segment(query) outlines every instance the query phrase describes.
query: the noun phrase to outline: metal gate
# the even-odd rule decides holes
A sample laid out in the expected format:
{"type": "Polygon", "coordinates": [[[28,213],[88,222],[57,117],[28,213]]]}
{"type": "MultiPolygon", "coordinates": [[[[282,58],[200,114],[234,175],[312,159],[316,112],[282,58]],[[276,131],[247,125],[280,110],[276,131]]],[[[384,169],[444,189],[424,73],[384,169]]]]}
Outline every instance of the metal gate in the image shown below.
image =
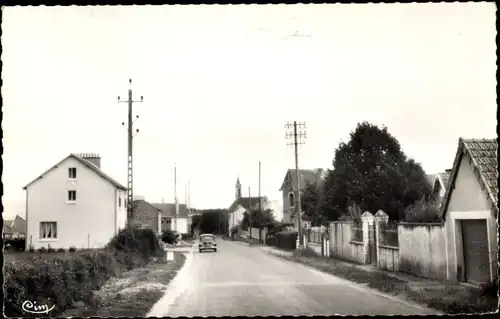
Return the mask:
{"type": "Polygon", "coordinates": [[[479,219],[475,220],[461,220],[462,230],[462,236],[463,248],[465,281],[473,283],[484,283],[490,281],[490,265],[488,247],[487,224],[485,219],[479,219]]]}

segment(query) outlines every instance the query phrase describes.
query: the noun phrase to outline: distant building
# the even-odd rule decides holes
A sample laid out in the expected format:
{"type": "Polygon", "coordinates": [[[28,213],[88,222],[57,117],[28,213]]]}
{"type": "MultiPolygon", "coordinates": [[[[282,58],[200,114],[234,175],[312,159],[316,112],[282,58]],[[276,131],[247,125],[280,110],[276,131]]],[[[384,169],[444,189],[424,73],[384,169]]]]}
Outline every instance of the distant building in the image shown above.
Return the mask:
{"type": "MultiPolygon", "coordinates": [[[[297,202],[296,195],[295,191],[297,187],[297,177],[295,169],[288,169],[286,173],[283,181],[281,186],[279,190],[282,192],[283,204],[283,223],[296,223],[296,206],[297,202]]],[[[300,186],[299,188],[301,192],[307,183],[318,183],[324,178],[325,170],[319,168],[315,169],[299,169],[300,179],[300,186]]]]}
{"type": "Polygon", "coordinates": [[[127,219],[126,188],[101,170],[101,157],[96,154],[70,154],[38,177],[23,188],[26,192],[26,225],[27,249],[31,244],[36,249],[42,247],[61,248],[68,249],[71,245],[78,249],[85,248],[97,248],[106,245],[119,230],[125,227],[127,219]]]}
{"type": "Polygon", "coordinates": [[[443,200],[449,183],[449,179],[452,169],[448,169],[444,172],[435,174],[430,174],[426,176],[433,190],[432,192],[432,196],[436,203],[439,208],[443,200]]]}
{"type": "Polygon", "coordinates": [[[176,205],[172,203],[152,203],[152,205],[161,210],[161,231],[169,230],[173,230],[178,232],[181,234],[188,234],[190,231],[188,227],[190,216],[186,204],[178,204],[178,211],[176,216],[176,205]]]}
{"type": "Polygon", "coordinates": [[[3,238],[6,239],[20,239],[25,238],[26,234],[26,221],[22,218],[20,216],[16,215],[15,219],[11,220],[4,220],[3,231],[3,238]]]}
{"type": "Polygon", "coordinates": [[[160,234],[161,232],[161,223],[162,211],[158,208],[152,204],[142,199],[137,199],[133,201],[134,220],[133,223],[142,225],[152,229],[155,233],[160,234]]]}
{"type": "Polygon", "coordinates": [[[231,230],[235,226],[239,225],[243,219],[246,210],[258,207],[260,201],[263,210],[266,205],[268,205],[269,201],[266,196],[256,197],[242,197],[241,192],[241,185],[238,177],[235,186],[235,199],[228,209],[228,229],[231,230]]]}

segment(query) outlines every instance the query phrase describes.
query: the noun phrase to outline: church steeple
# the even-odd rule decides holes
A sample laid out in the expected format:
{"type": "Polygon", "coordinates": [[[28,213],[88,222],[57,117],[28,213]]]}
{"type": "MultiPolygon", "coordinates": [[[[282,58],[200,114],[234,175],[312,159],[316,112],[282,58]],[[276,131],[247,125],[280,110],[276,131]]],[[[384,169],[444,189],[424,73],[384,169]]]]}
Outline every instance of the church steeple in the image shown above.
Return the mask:
{"type": "Polygon", "coordinates": [[[236,200],[240,199],[241,197],[241,186],[239,178],[239,177],[238,175],[235,187],[235,194],[236,200]]]}

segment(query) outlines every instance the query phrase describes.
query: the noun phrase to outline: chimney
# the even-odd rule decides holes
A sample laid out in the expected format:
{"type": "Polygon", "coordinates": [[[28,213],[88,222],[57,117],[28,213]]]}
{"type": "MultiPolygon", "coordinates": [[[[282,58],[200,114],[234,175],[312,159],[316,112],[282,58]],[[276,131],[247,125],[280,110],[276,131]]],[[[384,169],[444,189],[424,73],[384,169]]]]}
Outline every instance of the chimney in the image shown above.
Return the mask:
{"type": "Polygon", "coordinates": [[[95,153],[83,153],[81,154],[76,154],[80,157],[90,162],[99,168],[101,168],[101,157],[99,154],[95,153]]]}

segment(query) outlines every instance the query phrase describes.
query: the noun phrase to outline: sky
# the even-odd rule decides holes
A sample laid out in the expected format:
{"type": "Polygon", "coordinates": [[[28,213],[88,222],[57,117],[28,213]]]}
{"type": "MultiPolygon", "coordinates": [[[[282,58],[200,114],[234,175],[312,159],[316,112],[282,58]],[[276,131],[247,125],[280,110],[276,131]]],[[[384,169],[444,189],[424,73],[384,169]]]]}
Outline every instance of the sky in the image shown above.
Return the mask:
{"type": "Polygon", "coordinates": [[[422,164],[427,173],[436,173],[452,167],[459,138],[496,138],[496,51],[495,3],[476,3],[273,5],[212,5],[64,7],[4,7],[2,26],[3,151],[4,218],[24,214],[24,186],[70,153],[94,152],[102,155],[102,169],[125,185],[127,173],[127,133],[121,123],[127,119],[127,106],[116,98],[126,99],[130,78],[135,101],[144,96],[144,102],[134,104],[134,115],[140,115],[133,127],[140,130],[134,138],[134,193],[152,202],[172,202],[174,197],[173,166],[177,166],[177,189],[179,201],[185,203],[186,183],[190,183],[190,205],[195,208],[228,208],[234,199],[236,177],[240,178],[244,194],[258,195],[258,162],[262,161],[261,194],[273,200],[281,199],[279,189],[287,169],[295,166],[293,148],[287,146],[285,123],[293,120],[306,122],[307,137],[299,149],[299,167],[304,168],[331,168],[335,149],[362,120],[385,126],[400,142],[405,153],[422,164]]]}

